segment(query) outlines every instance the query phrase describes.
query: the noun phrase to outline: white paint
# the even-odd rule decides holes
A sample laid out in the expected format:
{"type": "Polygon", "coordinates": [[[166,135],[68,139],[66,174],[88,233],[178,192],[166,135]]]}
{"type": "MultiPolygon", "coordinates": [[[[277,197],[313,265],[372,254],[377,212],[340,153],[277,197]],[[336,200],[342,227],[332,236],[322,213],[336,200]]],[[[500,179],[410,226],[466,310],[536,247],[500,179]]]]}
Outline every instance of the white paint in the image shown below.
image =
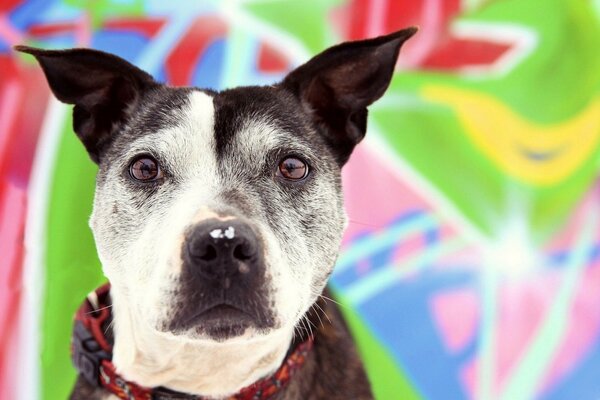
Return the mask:
{"type": "Polygon", "coordinates": [[[220,10],[220,15],[226,20],[229,25],[239,27],[245,27],[246,31],[259,39],[265,41],[286,56],[293,64],[300,65],[311,57],[311,53],[302,43],[299,39],[285,30],[277,28],[275,25],[267,23],[263,20],[244,10],[243,5],[238,1],[226,0],[219,2],[220,10]]]}
{"type": "Polygon", "coordinates": [[[210,236],[214,239],[223,239],[221,238],[233,239],[235,236],[235,231],[234,227],[230,226],[228,228],[224,230],[220,229],[215,229],[210,232],[210,236]]]}
{"type": "Polygon", "coordinates": [[[235,236],[235,232],[234,228],[230,226],[230,227],[225,230],[224,235],[227,239],[233,239],[235,236]]]}
{"type": "Polygon", "coordinates": [[[23,267],[23,298],[20,311],[19,322],[21,353],[20,364],[16,374],[17,380],[15,398],[19,400],[37,400],[40,396],[39,390],[41,386],[40,372],[41,340],[40,336],[41,328],[41,313],[45,291],[44,283],[45,279],[45,262],[48,213],[49,199],[57,152],[65,119],[69,111],[68,107],[51,96],[44,118],[32,167],[28,195],[28,202],[25,231],[25,257],[23,267]]]}
{"type": "Polygon", "coordinates": [[[465,66],[461,68],[461,72],[467,77],[477,78],[500,77],[506,75],[511,71],[523,60],[533,52],[538,45],[539,39],[537,32],[528,27],[511,23],[497,23],[466,21],[458,21],[451,25],[451,31],[454,37],[462,39],[484,40],[488,42],[511,46],[506,52],[493,63],[486,65],[477,65],[465,66]]]}

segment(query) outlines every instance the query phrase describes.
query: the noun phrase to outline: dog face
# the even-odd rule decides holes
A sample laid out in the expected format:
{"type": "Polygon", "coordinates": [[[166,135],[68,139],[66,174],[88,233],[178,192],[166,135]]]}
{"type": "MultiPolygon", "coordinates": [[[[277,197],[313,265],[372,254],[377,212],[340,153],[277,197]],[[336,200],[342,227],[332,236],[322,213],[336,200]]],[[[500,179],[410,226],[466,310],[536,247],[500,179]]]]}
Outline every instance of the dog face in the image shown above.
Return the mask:
{"type": "Polygon", "coordinates": [[[74,128],[93,160],[99,165],[94,208],[90,223],[104,270],[138,328],[185,340],[210,341],[232,341],[247,340],[294,328],[322,291],[335,262],[346,220],[341,193],[340,170],[366,131],[367,106],[382,96],[389,84],[400,47],[416,30],[411,28],[384,37],[363,41],[345,43],[329,49],[290,73],[281,83],[266,87],[244,87],[218,92],[193,88],[172,88],[155,82],[149,75],[116,56],[91,50],[48,51],[19,47],[37,58],[57,99],[73,105],[74,128]]]}

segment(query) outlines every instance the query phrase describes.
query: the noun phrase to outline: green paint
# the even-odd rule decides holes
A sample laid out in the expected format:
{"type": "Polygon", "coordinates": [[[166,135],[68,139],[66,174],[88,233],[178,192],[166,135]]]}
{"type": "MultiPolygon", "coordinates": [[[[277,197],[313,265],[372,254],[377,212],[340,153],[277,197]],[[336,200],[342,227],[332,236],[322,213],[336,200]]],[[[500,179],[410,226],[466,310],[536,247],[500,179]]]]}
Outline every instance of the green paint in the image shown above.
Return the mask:
{"type": "Polygon", "coordinates": [[[109,0],[96,0],[92,1],[86,0],[62,0],[66,5],[81,9],[90,15],[93,28],[99,28],[107,18],[118,16],[119,17],[127,17],[143,15],[144,9],[144,1],[142,0],[119,1],[109,0]]]}
{"type": "Polygon", "coordinates": [[[404,400],[418,400],[423,399],[396,361],[392,359],[389,351],[375,338],[357,312],[350,308],[348,303],[340,293],[335,293],[335,299],[341,303],[340,309],[348,325],[357,344],[358,350],[365,366],[376,399],[383,400],[389,400],[393,399],[404,400]]]}
{"type": "Polygon", "coordinates": [[[572,175],[551,186],[539,187],[528,184],[509,176],[472,143],[452,110],[436,104],[429,104],[422,98],[423,86],[439,85],[483,93],[502,102],[523,118],[538,124],[558,124],[571,118],[600,95],[600,22],[589,3],[579,1],[545,0],[530,1],[508,0],[483,3],[458,21],[496,24],[511,24],[531,32],[537,37],[538,46],[506,76],[468,79],[454,73],[415,71],[396,74],[389,89],[380,105],[376,103],[369,118],[381,128],[382,136],[400,156],[409,163],[480,230],[492,237],[500,222],[510,215],[509,193],[518,191],[526,195],[526,202],[531,205],[528,220],[537,243],[543,242],[562,225],[570,210],[594,182],[597,176],[600,145],[595,149],[592,157],[584,161],[572,175]]]}
{"type": "Polygon", "coordinates": [[[87,222],[91,213],[96,168],[71,129],[71,114],[67,114],[57,155],[54,177],[49,200],[46,257],[46,291],[42,314],[42,351],[41,362],[42,398],[48,400],[65,399],[72,388],[76,374],[70,360],[70,340],[73,317],[76,310],[87,294],[101,283],[103,279],[92,236],[87,222]]]}
{"type": "MultiPolygon", "coordinates": [[[[400,156],[436,187],[444,196],[452,201],[463,215],[473,222],[481,231],[492,234],[492,223],[501,217],[503,184],[488,178],[496,173],[490,161],[477,151],[462,133],[462,129],[449,110],[439,107],[411,107],[404,109],[389,104],[385,108],[374,106],[370,116],[381,129],[382,136],[400,156]]],[[[394,91],[406,81],[399,76],[393,80],[390,90],[394,91]]]]}
{"type": "Polygon", "coordinates": [[[282,34],[286,33],[298,40],[312,53],[316,54],[335,42],[334,36],[328,16],[335,6],[340,6],[341,1],[337,0],[294,0],[290,1],[270,0],[251,2],[245,3],[243,7],[262,20],[281,30],[282,34]]]}
{"type": "Polygon", "coordinates": [[[543,322],[535,334],[523,357],[518,361],[509,379],[502,397],[503,400],[526,400],[534,398],[539,385],[548,369],[552,365],[552,361],[569,328],[572,309],[579,283],[581,282],[590,250],[594,247],[596,235],[600,224],[600,215],[593,213],[587,220],[578,237],[566,266],[563,282],[549,311],[543,322]]]}

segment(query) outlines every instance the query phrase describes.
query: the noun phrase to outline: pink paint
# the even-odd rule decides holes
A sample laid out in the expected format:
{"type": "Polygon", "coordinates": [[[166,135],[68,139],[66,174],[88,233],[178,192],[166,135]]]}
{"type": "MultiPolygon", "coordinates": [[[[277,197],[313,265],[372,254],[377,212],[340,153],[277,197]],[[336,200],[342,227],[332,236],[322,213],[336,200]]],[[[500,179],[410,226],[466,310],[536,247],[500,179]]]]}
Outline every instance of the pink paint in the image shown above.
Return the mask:
{"type": "Polygon", "coordinates": [[[578,289],[578,294],[569,312],[570,317],[567,332],[552,362],[552,365],[540,387],[547,390],[552,384],[559,382],[560,377],[570,372],[582,358],[597,338],[600,331],[600,310],[598,296],[600,292],[600,262],[596,262],[584,276],[578,289]]]}
{"type": "Polygon", "coordinates": [[[362,232],[372,232],[383,228],[399,215],[411,210],[428,210],[432,207],[421,197],[416,194],[402,182],[398,179],[396,174],[375,155],[370,153],[366,147],[358,146],[343,171],[343,183],[346,209],[350,220],[345,236],[347,240],[362,232]]]}
{"type": "Polygon", "coordinates": [[[415,42],[409,41],[403,50],[398,62],[400,67],[409,68],[413,68],[417,66],[432,52],[439,40],[442,32],[446,27],[442,25],[447,21],[443,19],[441,0],[424,0],[422,3],[421,14],[418,22],[420,30],[415,37],[415,42]]]}
{"type": "MultiPolygon", "coordinates": [[[[521,283],[504,283],[499,294],[498,320],[494,329],[497,336],[495,353],[496,363],[495,385],[494,392],[499,393],[503,390],[510,376],[530,347],[535,334],[540,327],[548,313],[563,280],[564,271],[552,270],[521,283]]],[[[539,391],[548,390],[550,385],[559,383],[561,378],[574,368],[597,338],[600,327],[600,309],[598,305],[598,293],[600,293],[600,262],[597,262],[584,273],[580,287],[576,289],[576,296],[569,311],[570,318],[565,336],[560,345],[558,350],[540,384],[539,391]]],[[[459,347],[449,347],[455,352],[467,343],[457,341],[456,327],[442,321],[451,317],[443,315],[440,322],[440,314],[451,312],[446,309],[437,309],[438,303],[434,307],[434,315],[446,342],[459,347]]],[[[475,358],[465,365],[461,375],[466,388],[474,395],[477,388],[479,361],[475,358]]],[[[472,314],[473,310],[466,310],[467,315],[472,314]]],[[[468,307],[474,307],[465,303],[468,307]]]]}
{"type": "Polygon", "coordinates": [[[389,33],[385,31],[385,13],[388,5],[387,4],[388,0],[371,0],[368,5],[369,11],[367,15],[367,25],[366,27],[367,37],[374,37],[389,33]]]}
{"type": "Polygon", "coordinates": [[[473,340],[477,330],[479,315],[479,299],[472,289],[462,289],[436,294],[430,301],[430,307],[436,324],[442,334],[443,341],[450,353],[456,353],[465,347],[473,340]]]}
{"type": "Polygon", "coordinates": [[[17,81],[11,79],[4,83],[0,88],[0,169],[0,173],[3,171],[3,166],[6,162],[8,153],[11,149],[10,145],[13,131],[13,127],[16,122],[17,114],[21,96],[21,87],[17,81]]]}
{"type": "Polygon", "coordinates": [[[76,42],[79,47],[86,47],[90,46],[92,39],[92,23],[90,13],[84,10],[76,26],[75,37],[76,42]]]}
{"type": "Polygon", "coordinates": [[[16,29],[12,25],[6,14],[2,13],[0,16],[0,37],[6,42],[12,46],[24,43],[25,39],[23,35],[16,29]]]}
{"type": "Polygon", "coordinates": [[[14,386],[15,364],[13,363],[16,350],[16,343],[18,327],[18,314],[22,289],[21,284],[24,227],[26,200],[26,193],[20,188],[9,183],[0,186],[0,212],[0,253],[2,257],[0,264],[0,352],[3,356],[0,360],[0,398],[12,398],[4,395],[14,393],[14,386]]]}

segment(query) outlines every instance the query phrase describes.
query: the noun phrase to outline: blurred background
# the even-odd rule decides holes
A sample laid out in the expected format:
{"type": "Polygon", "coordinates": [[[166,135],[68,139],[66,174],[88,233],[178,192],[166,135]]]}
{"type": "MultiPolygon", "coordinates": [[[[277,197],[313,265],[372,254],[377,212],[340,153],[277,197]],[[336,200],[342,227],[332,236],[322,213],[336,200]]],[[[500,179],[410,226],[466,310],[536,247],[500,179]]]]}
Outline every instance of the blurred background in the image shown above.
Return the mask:
{"type": "Polygon", "coordinates": [[[331,285],[358,342],[378,399],[518,399],[597,400],[600,392],[600,44],[600,0],[294,0],[168,1],[104,0],[0,0],[0,399],[65,399],[76,377],[68,356],[72,315],[86,294],[104,281],[87,221],[91,211],[95,168],[71,129],[71,110],[52,98],[42,73],[31,57],[11,52],[12,45],[25,44],[47,48],[90,47],[115,53],[151,73],[156,79],[175,85],[191,85],[221,89],[244,84],[268,84],[280,80],[286,72],[335,42],[381,35],[413,24],[422,30],[404,46],[390,90],[370,111],[368,135],[344,170],[344,182],[350,223],[331,285]]]}

